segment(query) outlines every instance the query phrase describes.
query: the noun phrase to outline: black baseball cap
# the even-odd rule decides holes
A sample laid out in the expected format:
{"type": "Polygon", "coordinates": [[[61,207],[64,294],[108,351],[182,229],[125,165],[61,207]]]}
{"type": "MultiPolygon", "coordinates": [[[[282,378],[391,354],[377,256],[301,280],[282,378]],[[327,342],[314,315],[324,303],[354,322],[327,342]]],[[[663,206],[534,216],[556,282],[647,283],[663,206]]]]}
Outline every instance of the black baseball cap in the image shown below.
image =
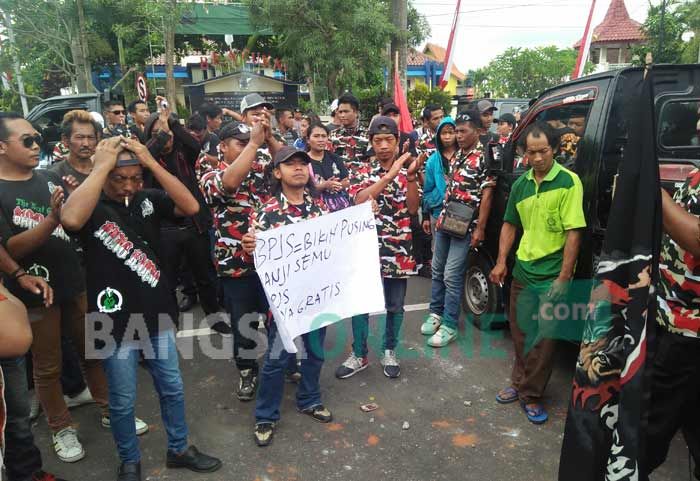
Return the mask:
{"type": "Polygon", "coordinates": [[[513,126],[515,126],[516,122],[515,116],[514,115],[509,113],[505,113],[500,116],[498,120],[499,124],[501,122],[506,122],[513,126]]]}
{"type": "Polygon", "coordinates": [[[395,120],[389,117],[383,115],[379,115],[373,119],[368,130],[368,136],[372,136],[378,134],[391,134],[399,137],[398,126],[395,120]]]}
{"type": "MultiPolygon", "coordinates": [[[[137,165],[141,165],[141,163],[134,155],[130,153],[130,157],[126,158],[118,159],[116,163],[114,168],[128,167],[131,166],[137,165]]],[[[118,154],[118,158],[123,152],[123,151],[118,154]]]]}
{"type": "Polygon", "coordinates": [[[388,114],[394,112],[392,113],[400,114],[400,109],[395,103],[391,102],[386,104],[385,104],[382,109],[381,114],[382,116],[386,116],[388,114]]]}
{"type": "Polygon", "coordinates": [[[225,125],[219,132],[219,138],[221,141],[225,140],[229,138],[234,138],[240,140],[245,141],[250,139],[250,128],[247,124],[235,121],[225,125]]]}
{"type": "Polygon", "coordinates": [[[483,128],[483,124],[482,124],[479,111],[475,110],[465,110],[457,115],[455,120],[456,124],[467,122],[471,122],[475,126],[478,128],[483,128]]]}
{"type": "Polygon", "coordinates": [[[276,168],[280,164],[288,161],[293,157],[297,156],[303,159],[306,163],[310,163],[311,159],[308,154],[304,151],[297,149],[292,146],[285,146],[277,152],[274,158],[273,164],[276,168]]]}

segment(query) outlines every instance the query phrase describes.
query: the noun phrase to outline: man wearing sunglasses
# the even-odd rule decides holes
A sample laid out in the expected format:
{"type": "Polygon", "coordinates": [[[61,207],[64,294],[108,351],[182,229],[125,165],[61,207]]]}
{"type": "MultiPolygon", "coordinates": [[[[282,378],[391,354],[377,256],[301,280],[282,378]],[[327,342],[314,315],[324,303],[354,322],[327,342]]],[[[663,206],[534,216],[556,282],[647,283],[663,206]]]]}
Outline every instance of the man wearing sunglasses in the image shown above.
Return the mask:
{"type": "Polygon", "coordinates": [[[82,360],[87,382],[94,399],[102,407],[103,425],[109,425],[109,414],[107,408],[107,382],[100,361],[96,359],[85,359],[85,338],[86,286],[75,244],[60,224],[60,212],[64,197],[61,179],[56,173],[35,169],[39,161],[41,138],[31,124],[15,113],[0,113],[0,237],[3,246],[28,274],[43,277],[54,290],[54,304],[46,307],[41,297],[20,288],[17,275],[6,278],[8,290],[25,304],[29,311],[33,336],[32,351],[35,388],[53,436],[53,445],[57,455],[63,462],[76,462],[86,455],[79,440],[64,398],[60,380],[62,363],[61,342],[62,331],[70,337],[82,360]]]}
{"type": "Polygon", "coordinates": [[[127,129],[126,122],[126,109],[122,103],[118,101],[109,101],[105,103],[104,110],[105,125],[104,132],[104,137],[109,137],[123,135],[130,137],[132,133],[127,129]]]}
{"type": "Polygon", "coordinates": [[[158,393],[168,442],[166,463],[169,468],[186,468],[196,472],[212,472],[221,468],[221,461],[199,452],[196,447],[187,445],[188,430],[185,418],[184,393],[173,329],[177,311],[167,275],[162,276],[160,222],[195,215],[199,210],[199,204],[187,187],[152,157],[147,148],[136,139],[113,137],[98,144],[94,158],[94,168],[88,177],[69,197],[61,214],[61,220],[66,229],[77,234],[83,247],[88,281],[88,324],[96,339],[105,343],[95,355],[102,358],[109,385],[111,427],[121,462],[117,477],[117,481],[141,481],[141,457],[134,427],[134,406],[136,398],[138,362],[142,354],[158,393]],[[161,189],[143,189],[143,170],[148,169],[161,189]]]}

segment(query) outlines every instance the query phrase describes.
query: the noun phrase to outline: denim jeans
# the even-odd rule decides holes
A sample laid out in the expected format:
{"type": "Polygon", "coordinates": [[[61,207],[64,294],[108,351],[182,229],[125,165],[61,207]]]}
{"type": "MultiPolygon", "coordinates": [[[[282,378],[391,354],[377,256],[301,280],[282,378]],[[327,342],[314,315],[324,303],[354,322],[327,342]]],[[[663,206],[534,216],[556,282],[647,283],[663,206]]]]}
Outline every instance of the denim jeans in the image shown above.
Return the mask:
{"type": "Polygon", "coordinates": [[[229,277],[220,279],[223,294],[225,311],[230,315],[233,337],[233,353],[237,370],[251,369],[255,372],[259,371],[255,352],[256,342],[248,336],[252,333],[257,332],[258,326],[259,314],[267,315],[269,308],[267,299],[261,283],[256,273],[248,276],[235,278],[229,277]],[[248,335],[241,332],[241,326],[248,330],[248,335]]]}
{"type": "Polygon", "coordinates": [[[109,408],[112,433],[122,462],[133,463],[140,461],[139,445],[135,430],[134,406],[136,397],[137,372],[139,353],[143,352],[146,366],[151,375],[159,397],[161,414],[168,440],[168,451],[180,453],[186,450],[188,430],[185,419],[184,391],[178,363],[178,355],[173,330],[167,330],[150,337],[150,349],[143,349],[143,341],[124,342],[103,362],[109,385],[109,408]]]}
{"type": "Polygon", "coordinates": [[[28,481],[32,479],[32,474],[42,468],[42,460],[40,451],[35,445],[30,422],[30,408],[25,358],[21,357],[0,360],[5,380],[5,400],[7,413],[5,431],[5,467],[9,481],[28,481]]]}
{"type": "MultiPolygon", "coordinates": [[[[400,330],[404,316],[404,304],[407,287],[407,278],[383,278],[383,282],[385,301],[386,312],[387,310],[385,329],[383,340],[383,350],[394,350],[398,344],[400,330]]],[[[353,351],[357,357],[364,357],[368,354],[367,341],[369,329],[369,314],[362,314],[352,317],[353,343],[353,351]]]]}
{"type": "MultiPolygon", "coordinates": [[[[260,386],[257,394],[255,411],[256,423],[267,422],[277,422],[280,418],[279,408],[282,400],[285,383],[284,373],[291,359],[295,359],[296,354],[287,353],[277,335],[278,331],[276,324],[273,320],[268,329],[268,347],[265,355],[263,367],[260,376],[260,386]]],[[[323,346],[325,338],[326,329],[322,328],[301,336],[305,352],[300,366],[301,378],[296,394],[297,406],[299,410],[307,409],[321,404],[321,398],[319,377],[324,360],[323,346]]]]}
{"type": "Polygon", "coordinates": [[[467,259],[471,240],[469,235],[463,239],[455,238],[441,231],[436,230],[434,238],[435,239],[432,263],[432,275],[431,298],[429,309],[431,313],[442,316],[442,323],[451,328],[457,328],[459,316],[467,266],[467,259]]]}

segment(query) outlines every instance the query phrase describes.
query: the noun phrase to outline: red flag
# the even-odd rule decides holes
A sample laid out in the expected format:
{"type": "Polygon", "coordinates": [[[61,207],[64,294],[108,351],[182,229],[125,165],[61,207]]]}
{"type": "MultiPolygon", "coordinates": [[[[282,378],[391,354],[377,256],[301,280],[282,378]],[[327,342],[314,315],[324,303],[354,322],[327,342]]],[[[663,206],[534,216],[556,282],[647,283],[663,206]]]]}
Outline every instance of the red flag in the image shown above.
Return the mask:
{"type": "Polygon", "coordinates": [[[459,21],[461,0],[457,0],[457,4],[449,39],[443,67],[443,72],[438,85],[441,90],[444,90],[449,81],[452,69],[453,61],[453,52],[454,41],[459,25],[459,21]]]}
{"type": "Polygon", "coordinates": [[[395,70],[394,77],[394,102],[399,107],[400,113],[400,120],[399,131],[406,133],[410,133],[413,129],[411,117],[406,98],[402,88],[398,70],[395,70]]]}

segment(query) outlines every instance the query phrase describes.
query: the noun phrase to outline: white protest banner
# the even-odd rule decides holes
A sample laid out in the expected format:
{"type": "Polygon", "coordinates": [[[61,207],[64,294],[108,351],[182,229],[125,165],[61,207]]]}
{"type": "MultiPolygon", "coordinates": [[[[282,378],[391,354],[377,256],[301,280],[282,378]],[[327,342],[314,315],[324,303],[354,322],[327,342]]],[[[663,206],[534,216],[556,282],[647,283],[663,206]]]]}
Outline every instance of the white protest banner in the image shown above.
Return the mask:
{"type": "Polygon", "coordinates": [[[354,315],[384,310],[385,304],[380,269],[380,264],[375,219],[370,203],[365,203],[298,223],[256,233],[255,266],[268,300],[285,349],[290,353],[297,351],[293,341],[296,337],[354,315]]]}

